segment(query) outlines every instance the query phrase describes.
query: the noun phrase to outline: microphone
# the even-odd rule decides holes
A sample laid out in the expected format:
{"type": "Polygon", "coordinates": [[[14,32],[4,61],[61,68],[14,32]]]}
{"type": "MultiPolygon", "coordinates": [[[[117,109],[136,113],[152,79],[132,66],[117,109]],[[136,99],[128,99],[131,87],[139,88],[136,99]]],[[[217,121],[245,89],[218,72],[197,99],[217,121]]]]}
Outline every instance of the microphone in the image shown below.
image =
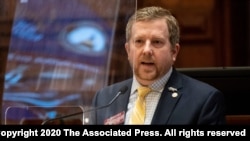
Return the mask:
{"type": "Polygon", "coordinates": [[[56,118],[45,120],[44,123],[43,121],[41,125],[46,125],[46,124],[56,120],[64,119],[65,118],[78,115],[86,113],[86,112],[97,111],[97,110],[105,108],[111,105],[120,95],[125,93],[128,89],[128,88],[129,87],[125,86],[121,88],[115,96],[108,104],[94,108],[90,109],[80,112],[67,115],[58,117],[56,118]]]}

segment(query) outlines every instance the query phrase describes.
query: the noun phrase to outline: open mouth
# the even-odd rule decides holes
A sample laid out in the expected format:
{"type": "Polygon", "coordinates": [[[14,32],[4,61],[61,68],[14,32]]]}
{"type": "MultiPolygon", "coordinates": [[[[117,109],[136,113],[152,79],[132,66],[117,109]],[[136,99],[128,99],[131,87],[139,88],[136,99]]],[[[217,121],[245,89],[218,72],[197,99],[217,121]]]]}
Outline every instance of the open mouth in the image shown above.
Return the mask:
{"type": "Polygon", "coordinates": [[[145,65],[150,66],[155,64],[151,62],[150,62],[141,62],[142,65],[145,65]]]}

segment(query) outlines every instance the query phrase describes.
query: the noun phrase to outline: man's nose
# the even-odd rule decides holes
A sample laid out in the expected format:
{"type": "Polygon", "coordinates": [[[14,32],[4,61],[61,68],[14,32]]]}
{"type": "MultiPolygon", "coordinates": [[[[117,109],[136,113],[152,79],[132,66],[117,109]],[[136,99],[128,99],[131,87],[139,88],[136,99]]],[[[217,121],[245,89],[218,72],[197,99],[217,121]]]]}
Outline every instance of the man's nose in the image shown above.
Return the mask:
{"type": "Polygon", "coordinates": [[[147,41],[145,45],[144,46],[143,51],[144,53],[148,53],[152,54],[153,50],[152,52],[152,47],[151,42],[147,41]]]}

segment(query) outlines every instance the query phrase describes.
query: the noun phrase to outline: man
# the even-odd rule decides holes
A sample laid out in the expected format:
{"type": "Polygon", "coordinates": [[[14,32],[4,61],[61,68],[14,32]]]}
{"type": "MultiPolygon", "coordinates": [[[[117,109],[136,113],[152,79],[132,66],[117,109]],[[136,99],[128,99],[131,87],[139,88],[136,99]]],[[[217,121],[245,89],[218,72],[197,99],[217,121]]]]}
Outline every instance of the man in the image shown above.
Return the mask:
{"type": "Polygon", "coordinates": [[[97,92],[93,100],[93,106],[96,107],[108,106],[95,111],[93,119],[93,124],[135,124],[158,125],[217,125],[225,123],[224,109],[224,98],[222,93],[215,88],[207,84],[177,72],[174,66],[180,47],[179,41],[180,35],[179,26],[177,20],[173,17],[169,11],[160,7],[155,7],[153,6],[140,9],[129,19],[126,29],[126,40],[125,47],[128,57],[129,62],[133,71],[133,78],[108,86],[97,92]],[[150,92],[145,97],[146,108],[145,116],[136,116],[141,117],[142,123],[132,123],[132,118],[135,111],[142,111],[140,110],[134,110],[138,93],[137,87],[142,86],[148,87],[150,92]]]}

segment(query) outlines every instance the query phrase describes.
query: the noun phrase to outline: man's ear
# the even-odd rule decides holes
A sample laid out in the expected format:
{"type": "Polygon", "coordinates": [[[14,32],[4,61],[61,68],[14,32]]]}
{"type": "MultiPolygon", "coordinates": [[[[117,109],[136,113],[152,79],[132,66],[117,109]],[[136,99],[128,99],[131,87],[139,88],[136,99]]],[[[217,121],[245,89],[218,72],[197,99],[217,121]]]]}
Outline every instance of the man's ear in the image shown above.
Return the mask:
{"type": "Polygon", "coordinates": [[[174,58],[172,58],[174,62],[175,62],[178,55],[180,49],[180,45],[178,43],[176,44],[175,45],[173,49],[172,50],[172,54],[173,52],[172,57],[174,58]]]}

